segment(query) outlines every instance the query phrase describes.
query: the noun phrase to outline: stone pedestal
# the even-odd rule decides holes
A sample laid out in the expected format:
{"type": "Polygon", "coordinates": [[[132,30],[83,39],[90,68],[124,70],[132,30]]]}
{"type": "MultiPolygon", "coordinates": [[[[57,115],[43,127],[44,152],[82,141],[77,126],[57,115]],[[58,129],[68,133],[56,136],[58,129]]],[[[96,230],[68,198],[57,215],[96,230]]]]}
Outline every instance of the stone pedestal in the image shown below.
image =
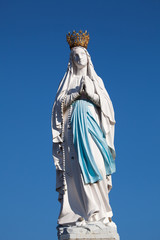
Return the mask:
{"type": "Polygon", "coordinates": [[[102,240],[120,240],[120,238],[117,232],[117,228],[115,227],[113,227],[107,226],[100,222],[95,222],[97,223],[88,223],[84,226],[68,226],[64,227],[59,226],[57,227],[58,233],[58,240],[91,240],[95,239],[102,240]]]}

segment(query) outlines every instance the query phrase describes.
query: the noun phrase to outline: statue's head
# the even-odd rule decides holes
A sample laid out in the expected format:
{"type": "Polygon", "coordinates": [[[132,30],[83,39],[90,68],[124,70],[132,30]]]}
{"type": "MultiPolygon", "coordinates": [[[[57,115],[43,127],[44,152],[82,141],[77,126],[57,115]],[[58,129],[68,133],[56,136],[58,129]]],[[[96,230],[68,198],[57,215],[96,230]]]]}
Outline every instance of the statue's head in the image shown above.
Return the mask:
{"type": "Polygon", "coordinates": [[[89,75],[91,75],[91,66],[93,69],[93,64],[92,64],[90,56],[87,50],[87,47],[90,39],[89,34],[87,31],[83,32],[80,29],[80,31],[76,33],[75,31],[66,35],[67,41],[69,45],[71,50],[69,63],[68,65],[69,69],[72,73],[76,73],[78,71],[76,70],[86,69],[86,73],[89,75]]]}
{"type": "Polygon", "coordinates": [[[88,61],[87,55],[85,50],[81,47],[75,47],[71,49],[71,57],[74,64],[78,69],[82,69],[83,68],[87,65],[88,61]]]}

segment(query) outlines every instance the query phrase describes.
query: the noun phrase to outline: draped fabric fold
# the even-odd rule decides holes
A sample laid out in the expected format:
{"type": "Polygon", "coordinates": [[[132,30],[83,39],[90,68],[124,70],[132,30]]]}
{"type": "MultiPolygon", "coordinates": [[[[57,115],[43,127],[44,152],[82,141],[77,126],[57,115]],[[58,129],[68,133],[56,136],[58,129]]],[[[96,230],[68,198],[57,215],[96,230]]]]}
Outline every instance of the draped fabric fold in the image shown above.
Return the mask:
{"type": "Polygon", "coordinates": [[[77,100],[73,105],[73,111],[71,120],[73,132],[73,140],[78,156],[78,158],[82,173],[84,180],[85,184],[92,183],[96,182],[103,179],[95,163],[94,157],[92,153],[89,141],[89,134],[90,134],[100,151],[103,157],[106,171],[106,175],[109,175],[115,172],[115,161],[113,158],[109,148],[106,141],[104,134],[99,126],[93,117],[90,111],[88,106],[89,106],[94,104],[89,101],[85,100],[77,100]]]}

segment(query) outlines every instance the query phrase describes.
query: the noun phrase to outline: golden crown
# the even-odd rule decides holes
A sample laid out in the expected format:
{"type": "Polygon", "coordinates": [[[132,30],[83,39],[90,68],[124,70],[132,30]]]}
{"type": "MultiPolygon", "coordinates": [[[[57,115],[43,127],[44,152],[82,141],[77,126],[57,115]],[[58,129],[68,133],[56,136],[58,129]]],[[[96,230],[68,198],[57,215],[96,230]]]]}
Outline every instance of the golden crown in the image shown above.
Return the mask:
{"type": "Polygon", "coordinates": [[[80,30],[79,33],[76,33],[76,31],[73,31],[72,34],[70,32],[66,35],[67,41],[70,47],[70,49],[74,47],[80,46],[86,48],[87,50],[88,43],[90,38],[89,36],[89,32],[88,34],[86,30],[83,34],[82,30],[80,30]]]}

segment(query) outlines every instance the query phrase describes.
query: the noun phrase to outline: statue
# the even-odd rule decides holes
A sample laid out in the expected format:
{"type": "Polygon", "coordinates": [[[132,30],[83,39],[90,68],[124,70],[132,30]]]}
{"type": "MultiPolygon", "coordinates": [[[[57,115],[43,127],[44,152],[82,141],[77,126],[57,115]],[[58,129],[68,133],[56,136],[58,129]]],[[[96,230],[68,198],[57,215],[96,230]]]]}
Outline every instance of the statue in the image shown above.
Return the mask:
{"type": "Polygon", "coordinates": [[[59,226],[70,226],[83,227],[90,223],[100,223],[105,226],[116,228],[115,224],[112,220],[112,210],[109,201],[108,195],[112,187],[111,175],[116,171],[115,164],[114,131],[115,121],[112,103],[101,78],[96,74],[89,54],[87,50],[87,46],[89,41],[89,33],[80,31],[78,33],[74,32],[67,35],[67,40],[71,49],[69,62],[67,71],[60,83],[53,107],[52,114],[53,155],[56,168],[56,189],[59,194],[58,200],[61,204],[61,208],[58,220],[59,226]]]}

